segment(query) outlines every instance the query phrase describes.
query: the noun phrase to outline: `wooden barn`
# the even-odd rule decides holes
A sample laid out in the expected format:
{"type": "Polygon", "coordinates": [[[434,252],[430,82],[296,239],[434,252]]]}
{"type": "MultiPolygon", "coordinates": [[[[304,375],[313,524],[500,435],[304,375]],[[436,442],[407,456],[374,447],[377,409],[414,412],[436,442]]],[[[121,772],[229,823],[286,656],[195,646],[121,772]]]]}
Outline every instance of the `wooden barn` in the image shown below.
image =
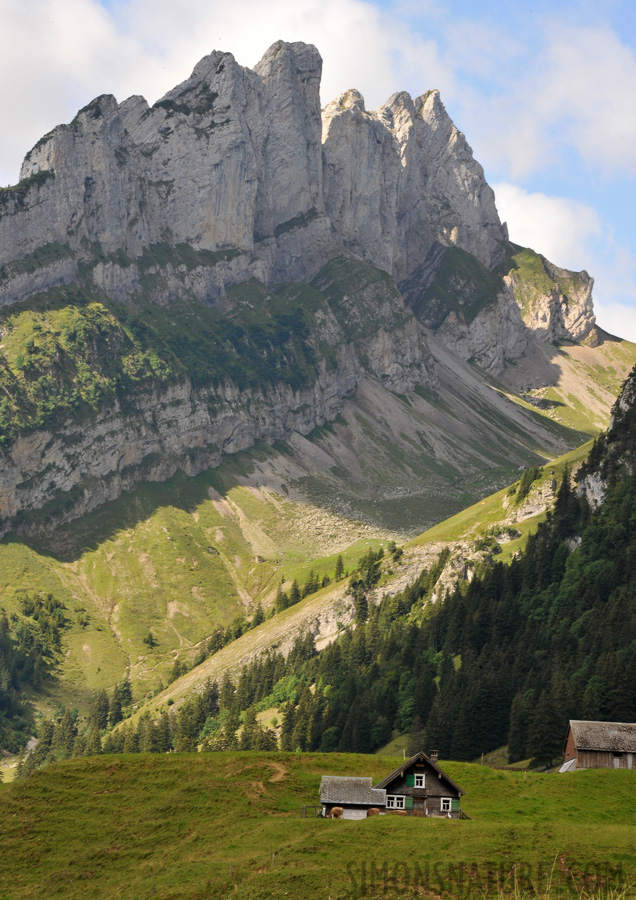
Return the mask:
{"type": "Polygon", "coordinates": [[[337,817],[348,819],[357,819],[366,818],[370,809],[376,809],[383,812],[386,804],[386,791],[372,788],[372,778],[336,776],[323,776],[321,780],[321,787],[320,798],[323,816],[331,818],[335,810],[342,810],[342,813],[336,812],[337,817]]]}
{"type": "Polygon", "coordinates": [[[624,723],[570,720],[564,748],[564,762],[559,772],[574,771],[578,769],[601,768],[636,769],[636,723],[624,723]]]}
{"type": "Polygon", "coordinates": [[[376,785],[376,789],[384,789],[386,793],[386,812],[405,810],[407,815],[457,818],[461,818],[460,798],[465,794],[464,790],[438,767],[436,757],[419,752],[401,765],[376,785]]]}

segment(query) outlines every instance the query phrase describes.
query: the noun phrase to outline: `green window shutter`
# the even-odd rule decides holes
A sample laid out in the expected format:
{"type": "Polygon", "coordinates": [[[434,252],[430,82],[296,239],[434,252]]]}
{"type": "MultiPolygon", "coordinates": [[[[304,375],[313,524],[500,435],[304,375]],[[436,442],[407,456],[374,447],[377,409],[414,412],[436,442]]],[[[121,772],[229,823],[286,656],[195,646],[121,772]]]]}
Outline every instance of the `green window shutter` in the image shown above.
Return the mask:
{"type": "Polygon", "coordinates": [[[454,811],[459,811],[460,809],[460,802],[459,798],[452,798],[451,803],[451,810],[454,811]]]}
{"type": "Polygon", "coordinates": [[[414,787],[415,781],[415,777],[414,773],[409,773],[411,774],[406,774],[405,778],[405,782],[407,787],[414,787]]]}
{"type": "Polygon", "coordinates": [[[408,809],[413,809],[414,807],[414,802],[413,797],[407,796],[405,799],[405,808],[408,809]]]}

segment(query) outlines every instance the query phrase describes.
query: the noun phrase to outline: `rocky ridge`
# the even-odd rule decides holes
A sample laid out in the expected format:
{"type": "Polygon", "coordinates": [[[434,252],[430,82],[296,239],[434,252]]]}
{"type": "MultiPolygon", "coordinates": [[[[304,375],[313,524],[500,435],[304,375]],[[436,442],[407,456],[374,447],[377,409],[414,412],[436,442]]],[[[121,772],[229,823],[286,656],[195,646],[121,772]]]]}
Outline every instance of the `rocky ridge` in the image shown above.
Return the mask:
{"type": "MultiPolygon", "coordinates": [[[[24,159],[19,185],[0,191],[0,370],[4,392],[1,412],[0,531],[6,531],[20,514],[62,501],[63,516],[78,515],[144,479],[166,479],[178,467],[193,473],[257,439],[273,440],[296,430],[304,434],[335,417],[362,377],[371,376],[394,392],[436,386],[435,368],[422,324],[458,356],[495,375],[524,354],[530,341],[587,340],[594,331],[590,277],[520,258],[498,216],[493,194],[463,135],[454,126],[435,90],[416,98],[397,93],[375,112],[367,112],[360,93],[349,90],[320,112],[321,58],[313,46],[278,41],[252,70],[239,65],[231,54],[215,51],[198,63],[191,76],[150,107],[141,96],[119,103],[110,95],[101,96],[40,140],[24,159]],[[52,311],[95,306],[115,319],[122,341],[132,339],[128,319],[136,316],[136,332],[145,335],[148,360],[159,354],[168,376],[156,377],[157,367],[124,395],[117,385],[122,372],[101,374],[100,392],[68,390],[71,414],[56,412],[55,401],[64,379],[82,382],[88,361],[75,359],[59,341],[52,311]],[[183,322],[189,317],[188,303],[218,310],[217,324],[239,369],[243,353],[256,355],[261,384],[246,386],[226,371],[200,379],[195,334],[167,340],[153,329],[152,305],[170,310],[183,322]],[[260,305],[268,290],[282,292],[289,308],[275,314],[260,305]],[[26,426],[18,415],[25,383],[35,411],[26,426]],[[301,381],[282,377],[293,366],[304,368],[301,381]]],[[[85,348],[99,340],[80,323],[85,348]]],[[[116,355],[111,342],[102,340],[107,356],[116,355]]],[[[138,365],[129,354],[122,368],[138,365]]]]}
{"type": "Polygon", "coordinates": [[[588,458],[578,474],[577,492],[585,497],[592,508],[597,508],[603,503],[609,486],[623,476],[632,474],[636,466],[636,366],[625,382],[621,392],[613,407],[607,432],[597,439],[588,458]]]}

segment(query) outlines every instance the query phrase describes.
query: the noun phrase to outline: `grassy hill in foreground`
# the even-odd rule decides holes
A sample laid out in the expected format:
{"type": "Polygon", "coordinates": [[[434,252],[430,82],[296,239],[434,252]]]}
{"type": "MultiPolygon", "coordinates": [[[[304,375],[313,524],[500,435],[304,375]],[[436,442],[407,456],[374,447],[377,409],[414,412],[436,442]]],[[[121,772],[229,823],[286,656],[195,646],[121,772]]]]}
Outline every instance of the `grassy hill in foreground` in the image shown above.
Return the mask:
{"type": "Polygon", "coordinates": [[[461,804],[471,820],[424,819],[384,817],[355,822],[301,818],[301,805],[317,803],[321,774],[357,774],[380,779],[400,762],[393,758],[341,754],[224,753],[102,757],[64,762],[37,772],[28,781],[5,787],[0,793],[0,896],[5,900],[35,898],[209,898],[229,895],[247,898],[350,898],[358,896],[501,896],[493,885],[497,871],[505,882],[505,893],[522,897],[559,897],[567,887],[578,897],[634,897],[634,774],[627,771],[588,771],[565,776],[497,771],[471,764],[443,763],[443,767],[467,792],[461,804]],[[614,890],[606,891],[608,878],[614,890]]]}

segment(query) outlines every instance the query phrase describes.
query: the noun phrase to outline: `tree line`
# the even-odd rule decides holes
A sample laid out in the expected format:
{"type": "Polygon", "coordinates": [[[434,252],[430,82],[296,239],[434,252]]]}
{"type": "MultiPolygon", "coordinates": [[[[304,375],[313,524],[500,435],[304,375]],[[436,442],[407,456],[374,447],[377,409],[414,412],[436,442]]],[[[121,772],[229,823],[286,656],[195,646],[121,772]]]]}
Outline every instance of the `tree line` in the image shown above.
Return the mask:
{"type": "Polygon", "coordinates": [[[62,633],[68,624],[63,603],[49,593],[34,595],[23,594],[20,599],[21,616],[14,614],[9,618],[5,612],[0,611],[0,748],[16,753],[27,739],[31,729],[31,712],[25,691],[38,691],[50,676],[51,667],[61,648],[62,633]]]}

